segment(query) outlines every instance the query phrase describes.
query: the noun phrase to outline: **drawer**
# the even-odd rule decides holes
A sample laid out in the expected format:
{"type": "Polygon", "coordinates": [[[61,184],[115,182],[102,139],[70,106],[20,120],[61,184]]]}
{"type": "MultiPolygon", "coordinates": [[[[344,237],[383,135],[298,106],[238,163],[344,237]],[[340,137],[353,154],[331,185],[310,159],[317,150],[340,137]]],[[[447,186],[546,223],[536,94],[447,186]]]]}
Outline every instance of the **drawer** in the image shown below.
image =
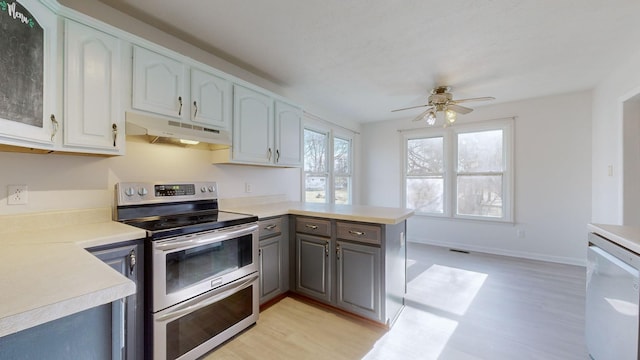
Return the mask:
{"type": "Polygon", "coordinates": [[[337,239],[351,240],[365,243],[374,244],[381,244],[381,227],[377,226],[359,224],[339,222],[337,224],[337,239]]]}
{"type": "Polygon", "coordinates": [[[259,226],[259,236],[261,239],[280,234],[282,231],[282,218],[278,217],[272,219],[262,220],[258,222],[259,226]]]}
{"type": "Polygon", "coordinates": [[[309,234],[327,237],[331,237],[331,222],[328,220],[319,219],[311,218],[296,218],[296,232],[309,234]]]}

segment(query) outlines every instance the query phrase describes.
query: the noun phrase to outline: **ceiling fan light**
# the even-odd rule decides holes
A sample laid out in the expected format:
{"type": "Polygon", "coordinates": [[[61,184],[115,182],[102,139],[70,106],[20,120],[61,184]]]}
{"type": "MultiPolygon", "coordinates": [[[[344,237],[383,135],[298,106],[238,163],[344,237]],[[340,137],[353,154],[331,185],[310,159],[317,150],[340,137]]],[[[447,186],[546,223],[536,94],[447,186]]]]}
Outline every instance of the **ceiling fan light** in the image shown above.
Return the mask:
{"type": "Polygon", "coordinates": [[[426,114],[425,118],[427,125],[431,126],[435,125],[435,124],[437,120],[436,115],[434,112],[435,111],[430,111],[426,114]]]}
{"type": "Polygon", "coordinates": [[[446,111],[445,109],[445,114],[446,122],[450,124],[454,123],[456,121],[457,117],[457,113],[453,110],[447,109],[446,111]]]}

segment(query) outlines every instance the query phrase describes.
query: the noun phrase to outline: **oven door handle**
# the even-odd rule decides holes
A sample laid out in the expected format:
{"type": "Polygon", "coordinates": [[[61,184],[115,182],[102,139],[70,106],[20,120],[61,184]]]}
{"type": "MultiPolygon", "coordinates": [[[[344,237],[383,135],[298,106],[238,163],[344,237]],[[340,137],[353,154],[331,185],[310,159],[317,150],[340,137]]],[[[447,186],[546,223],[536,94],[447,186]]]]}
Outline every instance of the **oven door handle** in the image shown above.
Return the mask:
{"type": "Polygon", "coordinates": [[[254,281],[258,279],[259,275],[257,273],[251,276],[250,276],[239,283],[232,283],[225,285],[218,289],[214,290],[203,300],[197,298],[186,302],[178,307],[177,309],[166,314],[160,316],[155,320],[158,322],[167,322],[203,308],[246,288],[251,285],[254,281]]]}
{"type": "Polygon", "coordinates": [[[154,248],[161,251],[169,251],[177,249],[187,249],[196,246],[200,246],[218,242],[249,234],[258,229],[258,225],[255,224],[248,227],[244,227],[240,229],[218,231],[210,236],[204,235],[185,240],[170,240],[166,242],[156,243],[154,244],[154,248]]]}

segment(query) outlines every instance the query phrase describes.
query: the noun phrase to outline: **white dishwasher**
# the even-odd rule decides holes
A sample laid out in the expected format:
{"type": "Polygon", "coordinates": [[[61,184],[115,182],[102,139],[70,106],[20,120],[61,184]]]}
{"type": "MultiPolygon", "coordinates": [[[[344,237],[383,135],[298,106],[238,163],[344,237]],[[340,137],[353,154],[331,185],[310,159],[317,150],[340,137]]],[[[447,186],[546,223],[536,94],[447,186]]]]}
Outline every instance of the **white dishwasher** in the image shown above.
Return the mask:
{"type": "Polygon", "coordinates": [[[640,256],[618,245],[595,233],[589,233],[589,239],[586,289],[586,311],[585,318],[586,342],[590,357],[595,360],[636,360],[640,359],[638,346],[639,334],[639,307],[640,295],[639,291],[640,263],[640,256]]]}

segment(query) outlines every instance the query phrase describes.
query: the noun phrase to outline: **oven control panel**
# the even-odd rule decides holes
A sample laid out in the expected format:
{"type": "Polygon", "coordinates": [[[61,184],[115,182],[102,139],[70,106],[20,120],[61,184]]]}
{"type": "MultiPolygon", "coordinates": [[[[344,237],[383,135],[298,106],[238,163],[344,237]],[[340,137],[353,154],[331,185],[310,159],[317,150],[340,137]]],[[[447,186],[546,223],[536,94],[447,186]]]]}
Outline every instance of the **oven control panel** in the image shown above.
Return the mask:
{"type": "Polygon", "coordinates": [[[214,182],[183,182],[161,183],[123,182],[115,185],[116,202],[118,206],[125,205],[131,205],[151,203],[203,200],[217,199],[217,184],[214,182]]]}

